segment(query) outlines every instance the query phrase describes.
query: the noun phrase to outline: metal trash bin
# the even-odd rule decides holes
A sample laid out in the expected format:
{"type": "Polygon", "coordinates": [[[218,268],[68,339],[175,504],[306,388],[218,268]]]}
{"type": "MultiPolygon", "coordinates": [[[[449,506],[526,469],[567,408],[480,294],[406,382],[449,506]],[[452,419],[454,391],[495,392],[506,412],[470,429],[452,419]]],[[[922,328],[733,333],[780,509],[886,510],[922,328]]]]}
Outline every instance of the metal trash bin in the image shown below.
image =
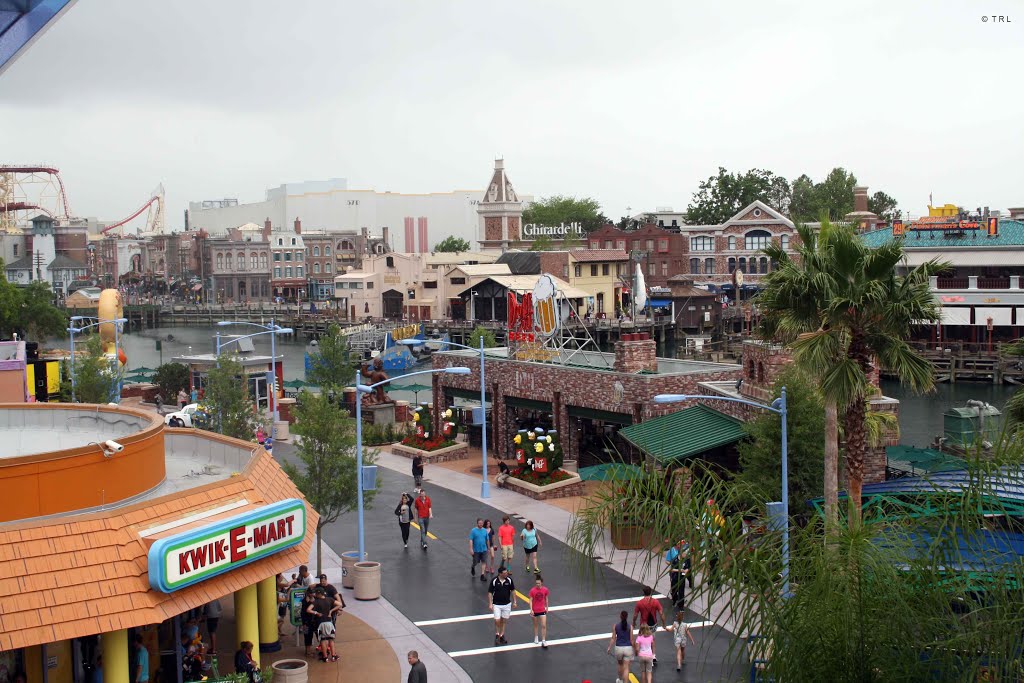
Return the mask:
{"type": "Polygon", "coordinates": [[[355,579],[354,596],[357,600],[375,600],[379,598],[381,594],[381,564],[378,562],[367,561],[355,563],[353,570],[355,579]]]}
{"type": "Polygon", "coordinates": [[[342,584],[343,588],[352,589],[354,586],[353,566],[360,560],[358,551],[347,551],[342,554],[342,584]]]}
{"type": "Polygon", "coordinates": [[[283,659],[272,664],[271,667],[273,671],[273,679],[279,683],[307,683],[308,679],[308,662],[298,659],[283,659]]]}

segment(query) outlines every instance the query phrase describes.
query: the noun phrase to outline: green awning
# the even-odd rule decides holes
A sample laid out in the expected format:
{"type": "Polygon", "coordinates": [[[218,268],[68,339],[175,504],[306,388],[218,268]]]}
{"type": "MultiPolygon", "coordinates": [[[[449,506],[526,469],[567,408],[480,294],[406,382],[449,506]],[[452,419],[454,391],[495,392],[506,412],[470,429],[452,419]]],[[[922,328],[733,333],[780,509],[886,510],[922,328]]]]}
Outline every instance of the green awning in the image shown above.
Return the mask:
{"type": "Polygon", "coordinates": [[[702,405],[697,405],[672,414],[650,420],[621,429],[618,433],[635,446],[664,464],[672,463],[740,440],[746,436],[742,423],[736,419],[702,405]]]}
{"type": "Polygon", "coordinates": [[[602,421],[615,424],[626,425],[630,425],[634,422],[631,414],[620,413],[571,405],[567,407],[568,416],[602,421]]]}
{"type": "Polygon", "coordinates": [[[550,412],[552,411],[552,404],[549,402],[511,396],[505,396],[505,404],[509,406],[529,409],[550,412]]]}
{"type": "Polygon", "coordinates": [[[940,472],[963,469],[966,465],[964,460],[931,448],[919,448],[908,446],[899,445],[886,447],[887,460],[890,467],[910,472],[914,474],[940,472]]]}
{"type": "MultiPolygon", "coordinates": [[[[468,400],[473,400],[478,402],[480,398],[480,394],[479,390],[470,390],[452,387],[444,387],[445,394],[453,398],[460,398],[468,400]]],[[[491,400],[491,395],[489,391],[484,395],[489,403],[491,400]]]]}

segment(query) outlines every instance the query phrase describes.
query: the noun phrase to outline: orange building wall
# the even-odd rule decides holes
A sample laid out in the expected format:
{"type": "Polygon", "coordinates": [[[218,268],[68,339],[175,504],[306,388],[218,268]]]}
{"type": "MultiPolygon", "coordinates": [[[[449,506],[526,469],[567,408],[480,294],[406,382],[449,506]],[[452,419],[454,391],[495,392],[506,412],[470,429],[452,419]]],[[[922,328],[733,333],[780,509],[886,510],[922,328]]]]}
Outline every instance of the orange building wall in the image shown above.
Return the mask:
{"type": "Polygon", "coordinates": [[[24,403],[26,393],[25,389],[26,381],[25,371],[22,369],[14,371],[0,371],[0,402],[13,402],[24,403]]]}

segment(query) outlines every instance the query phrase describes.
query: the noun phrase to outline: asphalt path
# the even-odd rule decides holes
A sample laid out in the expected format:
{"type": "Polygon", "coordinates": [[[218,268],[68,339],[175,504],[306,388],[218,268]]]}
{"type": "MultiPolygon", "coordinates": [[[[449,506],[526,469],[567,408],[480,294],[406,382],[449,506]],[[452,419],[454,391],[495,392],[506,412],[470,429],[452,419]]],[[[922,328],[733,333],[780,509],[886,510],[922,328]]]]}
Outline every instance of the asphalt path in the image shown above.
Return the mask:
{"type": "MultiPolygon", "coordinates": [[[[559,683],[615,680],[615,661],[605,652],[619,611],[628,610],[632,619],[633,604],[642,596],[642,586],[594,559],[587,560],[596,569],[595,579],[580,575],[581,554],[546,534],[543,525],[537,524],[542,541],[538,564],[550,593],[548,623],[548,650],[533,644],[533,632],[527,596],[534,584],[532,575],[524,571],[525,556],[518,542],[510,573],[520,596],[517,607],[525,613],[513,615],[506,629],[507,645],[494,646],[494,624],[487,607],[487,583],[470,574],[469,532],[478,517],[489,518],[496,529],[505,513],[510,515],[518,533],[524,521],[514,510],[500,511],[478,501],[424,482],[434,508],[427,551],[420,550],[418,529],[411,528],[409,547],[404,549],[394,509],[402,491],[412,491],[412,478],[380,467],[377,479],[378,490],[372,507],[364,511],[367,558],[382,563],[382,592],[387,599],[460,664],[475,681],[559,683]]],[[[677,673],[671,632],[658,631],[655,644],[659,662],[654,671],[654,681],[734,681],[744,679],[742,668],[731,665],[726,654],[731,635],[689,610],[685,620],[691,623],[696,644],[687,648],[688,663],[677,673]]],[[[352,511],[324,529],[324,539],[337,554],[357,548],[356,513],[352,511]]],[[[275,445],[275,457],[288,460],[293,449],[275,445]]],[[[632,673],[639,679],[639,666],[634,663],[632,673]]]]}

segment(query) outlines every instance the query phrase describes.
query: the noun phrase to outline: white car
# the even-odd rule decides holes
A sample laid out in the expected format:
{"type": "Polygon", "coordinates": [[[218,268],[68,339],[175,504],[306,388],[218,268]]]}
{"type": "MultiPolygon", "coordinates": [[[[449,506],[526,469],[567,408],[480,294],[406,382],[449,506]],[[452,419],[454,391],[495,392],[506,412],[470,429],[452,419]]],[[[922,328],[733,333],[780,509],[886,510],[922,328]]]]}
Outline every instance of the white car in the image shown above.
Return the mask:
{"type": "Polygon", "coordinates": [[[192,404],[189,404],[179,411],[178,411],[164,415],[165,421],[165,425],[170,425],[173,418],[178,418],[185,424],[182,426],[191,428],[193,425],[192,419],[193,415],[197,410],[198,406],[197,402],[192,404]]]}

